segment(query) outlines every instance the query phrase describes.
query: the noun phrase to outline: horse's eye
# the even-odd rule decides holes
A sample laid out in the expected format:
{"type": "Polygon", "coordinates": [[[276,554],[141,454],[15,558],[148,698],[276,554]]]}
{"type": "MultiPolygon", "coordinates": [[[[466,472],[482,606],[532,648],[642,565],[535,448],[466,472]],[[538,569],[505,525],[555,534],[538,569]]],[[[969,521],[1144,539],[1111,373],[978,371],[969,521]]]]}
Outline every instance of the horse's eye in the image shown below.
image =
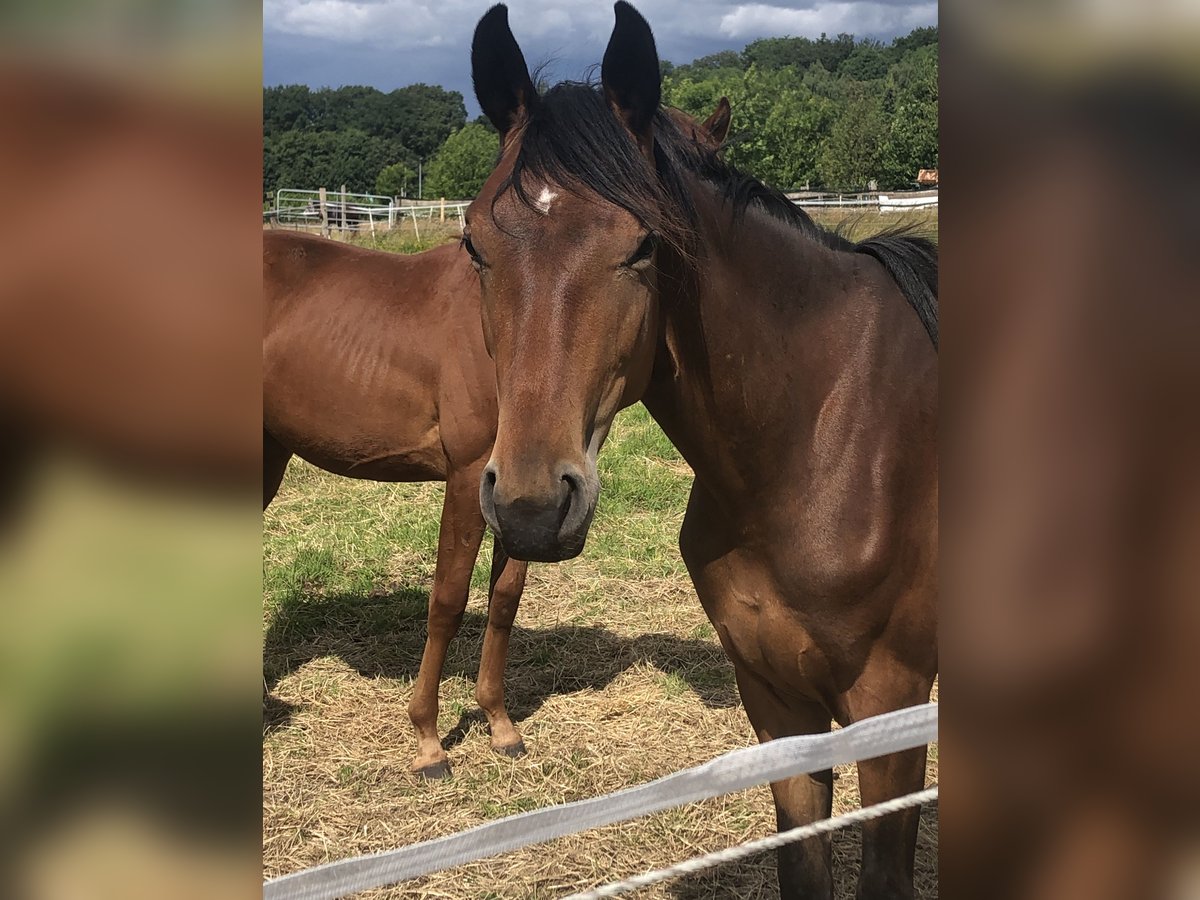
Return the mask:
{"type": "Polygon", "coordinates": [[[483,264],[482,259],[471,241],[470,236],[464,233],[461,242],[463,247],[471,258],[473,262],[479,265],[483,264]]]}
{"type": "Polygon", "coordinates": [[[650,260],[658,244],[658,236],[652,232],[646,236],[633,254],[624,264],[627,267],[635,267],[650,260]]]}

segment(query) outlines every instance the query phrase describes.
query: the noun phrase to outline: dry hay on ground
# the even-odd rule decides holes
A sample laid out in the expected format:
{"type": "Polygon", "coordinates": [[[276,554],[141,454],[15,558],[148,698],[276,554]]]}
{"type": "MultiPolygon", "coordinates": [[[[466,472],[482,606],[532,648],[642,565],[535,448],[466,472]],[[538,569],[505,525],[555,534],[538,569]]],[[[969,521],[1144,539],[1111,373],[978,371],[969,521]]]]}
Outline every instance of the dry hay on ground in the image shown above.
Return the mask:
{"type": "MultiPolygon", "coordinates": [[[[585,556],[564,564],[533,566],[513,637],[507,683],[511,709],[531,753],[517,761],[494,755],[472,696],[483,629],[483,556],[469,611],[448,658],[440,723],[455,773],[449,780],[427,784],[408,771],[415,743],[406,710],[424,639],[424,617],[441,489],[436,485],[384,485],[340,479],[295,463],[266,519],[265,571],[268,587],[264,665],[270,695],[265,709],[263,807],[265,876],[276,876],[334,859],[389,849],[454,832],[516,812],[598,795],[661,777],[755,741],[736,694],[732,672],[674,551],[688,475],[679,461],[642,452],[625,417],[614,429],[607,481],[614,507],[598,516],[585,556]],[[622,507],[622,490],[653,508],[622,507]]],[[[551,898],[769,834],[775,829],[769,788],[759,788],[581,834],[362,895],[373,898],[551,898]]],[[[648,889],[634,896],[650,898],[776,898],[773,854],[764,854],[713,872],[648,889]]],[[[924,811],[918,862],[919,897],[937,897],[937,807],[924,811]]],[[[840,898],[853,897],[858,854],[857,830],[844,830],[834,837],[840,898]]],[[[835,813],[858,807],[856,773],[846,766],[835,785],[835,813]]],[[[935,747],[926,780],[938,780],[935,747]]]]}

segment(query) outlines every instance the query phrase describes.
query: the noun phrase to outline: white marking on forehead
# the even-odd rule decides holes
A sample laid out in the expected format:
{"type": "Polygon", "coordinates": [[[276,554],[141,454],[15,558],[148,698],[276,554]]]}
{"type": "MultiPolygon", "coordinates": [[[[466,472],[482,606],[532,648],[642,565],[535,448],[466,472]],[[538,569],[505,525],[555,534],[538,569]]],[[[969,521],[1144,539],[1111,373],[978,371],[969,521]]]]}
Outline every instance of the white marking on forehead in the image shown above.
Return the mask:
{"type": "Polygon", "coordinates": [[[544,186],[537,199],[535,204],[540,213],[544,215],[548,215],[553,201],[557,198],[558,194],[550,189],[548,186],[544,186]]]}

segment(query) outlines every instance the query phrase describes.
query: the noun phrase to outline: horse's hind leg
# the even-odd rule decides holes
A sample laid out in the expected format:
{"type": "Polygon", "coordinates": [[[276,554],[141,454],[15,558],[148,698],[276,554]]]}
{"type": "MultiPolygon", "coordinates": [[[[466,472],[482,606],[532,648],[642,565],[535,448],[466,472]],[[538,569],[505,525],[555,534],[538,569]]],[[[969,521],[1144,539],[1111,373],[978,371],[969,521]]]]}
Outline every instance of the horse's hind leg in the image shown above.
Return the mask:
{"type": "Polygon", "coordinates": [[[441,744],[437,729],[439,704],[438,693],[448,645],[460,627],[467,603],[472,572],[485,527],[478,499],[480,468],[452,471],[447,483],[439,537],[435,579],[429,602],[427,639],[408,712],[417,733],[418,751],[411,768],[426,778],[439,778],[450,774],[449,761],[441,744]]]}
{"type": "Polygon", "coordinates": [[[488,623],[483,645],[475,698],[488,717],[492,749],[509,756],[518,756],[526,751],[521,736],[511,721],[505,703],[504,679],[511,630],[525,583],[527,563],[508,558],[497,539],[494,544],[489,596],[488,623]]]}
{"type": "MultiPolygon", "coordinates": [[[[914,807],[862,824],[862,861],[857,894],[858,900],[875,900],[879,898],[912,898],[914,894],[914,865],[920,810],[914,807]]],[[[895,666],[881,664],[868,669],[846,696],[851,717],[856,721],[893,710],[928,702],[932,682],[895,666]]],[[[926,747],[858,762],[861,803],[865,807],[921,790],[925,780],[926,747]]]]}
{"type": "Polygon", "coordinates": [[[281,483],[292,453],[281,444],[264,429],[263,438],[263,510],[267,508],[276,495],[281,483]]]}

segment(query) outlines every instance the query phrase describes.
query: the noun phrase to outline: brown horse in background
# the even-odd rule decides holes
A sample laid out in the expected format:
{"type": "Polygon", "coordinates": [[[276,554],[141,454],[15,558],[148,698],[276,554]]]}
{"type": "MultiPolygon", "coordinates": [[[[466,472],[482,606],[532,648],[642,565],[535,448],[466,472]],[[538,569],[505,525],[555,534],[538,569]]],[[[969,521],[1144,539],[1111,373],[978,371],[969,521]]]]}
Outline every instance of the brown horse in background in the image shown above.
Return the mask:
{"type": "MultiPolygon", "coordinates": [[[[263,260],[265,315],[263,349],[263,508],[273,500],[292,454],[335,474],[381,481],[446,481],[433,590],[429,599],[428,637],[408,710],[419,740],[412,769],[428,778],[447,776],[451,768],[437,731],[439,684],[448,647],[464,616],[474,564],[486,528],[476,498],[479,478],[491,450],[497,414],[494,370],[480,332],[477,280],[457,247],[450,245],[409,256],[360,249],[315,236],[284,232],[265,232],[263,260]]],[[[511,627],[525,580],[527,563],[509,559],[496,543],[490,577],[488,615],[475,698],[487,716],[493,749],[511,756],[524,752],[524,745],[505,708],[503,677],[511,627]]]]}
{"type": "MultiPolygon", "coordinates": [[[[855,243],[821,229],[779,193],[731,169],[709,150],[696,146],[660,108],[660,66],[650,28],[632,7],[620,1],[599,85],[564,84],[538,95],[501,5],[486,13],[477,28],[471,57],[479,105],[502,135],[502,158],[470,210],[464,244],[480,274],[484,327],[496,364],[500,400],[498,433],[480,488],[484,515],[513,557],[550,561],[574,556],[583,546],[599,490],[594,460],[616,410],[641,399],[696,473],[679,544],[698,594],[733,665],[745,709],[760,740],[822,731],[928,700],[937,667],[937,260],[934,245],[902,233],[855,243]]],[[[912,809],[864,824],[859,897],[912,897],[918,810],[912,809]]],[[[830,840],[825,836],[779,850],[779,882],[784,898],[830,898],[833,892],[830,840]]],[[[925,748],[858,763],[863,805],[919,790],[924,785],[925,748]]],[[[825,771],[772,784],[780,829],[829,816],[833,773],[825,771]]]]}
{"type": "MultiPolygon", "coordinates": [[[[429,600],[428,635],[409,710],[419,740],[413,770],[429,778],[449,775],[449,762],[437,732],[438,692],[448,645],[460,627],[467,603],[472,572],[485,529],[477,489],[495,437],[497,420],[496,377],[480,324],[479,281],[459,247],[450,245],[408,256],[355,248],[321,238],[287,232],[266,232],[264,237],[263,444],[263,506],[274,498],[292,454],[335,474],[380,481],[446,481],[433,590],[429,600]]],[[[488,616],[475,698],[487,716],[494,750],[512,756],[525,752],[524,742],[506,711],[503,680],[511,629],[525,581],[527,563],[511,559],[496,542],[490,579],[488,616]]],[[[678,110],[671,113],[690,138],[715,150],[723,141],[729,122],[729,103],[723,98],[713,116],[699,124],[678,110]]]]}

